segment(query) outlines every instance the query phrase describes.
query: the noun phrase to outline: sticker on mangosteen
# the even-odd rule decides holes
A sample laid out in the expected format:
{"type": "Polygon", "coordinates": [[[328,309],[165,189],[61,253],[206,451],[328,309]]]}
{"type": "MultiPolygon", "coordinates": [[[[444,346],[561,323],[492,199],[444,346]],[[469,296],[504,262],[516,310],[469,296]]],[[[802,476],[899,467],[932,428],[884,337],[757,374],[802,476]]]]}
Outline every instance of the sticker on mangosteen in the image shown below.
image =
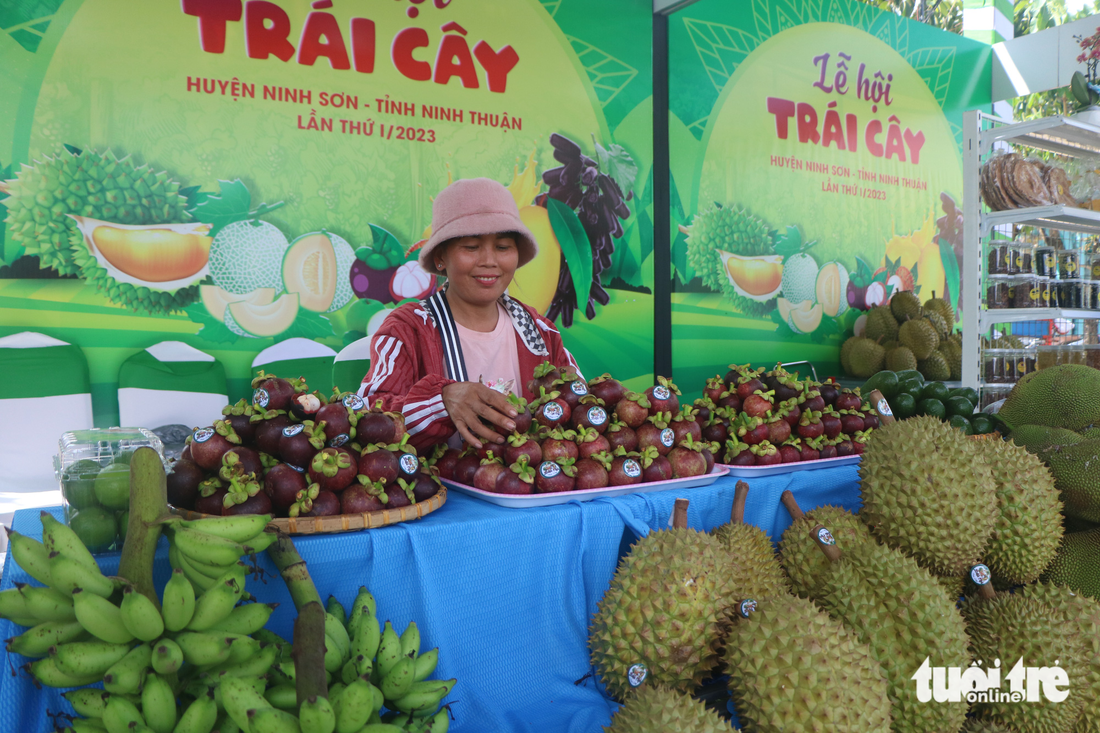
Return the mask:
{"type": "Polygon", "coordinates": [[[638,461],[632,458],[628,458],[623,462],[622,469],[625,475],[631,478],[636,478],[642,476],[642,469],[638,461]]]}
{"type": "Polygon", "coordinates": [[[991,578],[991,573],[988,567],[983,564],[979,564],[972,567],[970,571],[970,575],[971,579],[976,585],[981,586],[990,582],[991,578]]]}
{"type": "Polygon", "coordinates": [[[543,461],[539,467],[539,472],[545,479],[550,479],[555,477],[561,473],[561,468],[556,462],[550,461],[543,461]]]}
{"type": "Polygon", "coordinates": [[[627,676],[630,686],[635,688],[641,685],[645,680],[648,674],[648,671],[646,665],[642,663],[638,663],[631,666],[628,670],[627,676]]]}
{"type": "Polygon", "coordinates": [[[340,447],[348,443],[351,439],[349,435],[342,433],[329,440],[327,445],[330,447],[340,447]]]}
{"type": "Polygon", "coordinates": [[[295,424],[284,427],[282,431],[282,435],[286,437],[292,437],[297,435],[303,431],[304,427],[302,424],[295,424]]]}
{"type": "Polygon", "coordinates": [[[342,402],[345,407],[355,411],[362,410],[365,406],[363,399],[357,394],[351,393],[346,395],[345,395],[342,402]]]}
{"type": "Polygon", "coordinates": [[[192,436],[194,442],[199,443],[203,443],[212,438],[215,433],[214,429],[208,427],[196,430],[195,430],[192,436]]]}
{"type": "Polygon", "coordinates": [[[893,414],[891,409],[888,403],[885,398],[879,400],[876,406],[877,411],[884,416],[892,416],[893,414]]]}
{"type": "Polygon", "coordinates": [[[270,396],[266,389],[262,388],[257,388],[254,392],[252,398],[253,404],[266,409],[270,402],[270,396]]]}
{"type": "Polygon", "coordinates": [[[745,599],[740,604],[738,610],[741,617],[748,618],[753,613],[757,611],[757,602],[753,599],[745,599]]]}
{"type": "Polygon", "coordinates": [[[599,426],[604,424],[607,420],[607,413],[602,407],[594,406],[588,409],[587,416],[588,422],[593,426],[599,426]]]}
{"type": "Polygon", "coordinates": [[[666,428],[660,432],[660,439],[662,444],[667,447],[673,447],[675,440],[675,432],[670,428],[666,428]]]}
{"type": "Polygon", "coordinates": [[[817,537],[820,542],[825,545],[836,545],[835,538],[827,528],[821,527],[817,532],[817,537]]]}
{"type": "Polygon", "coordinates": [[[553,421],[561,420],[564,414],[561,406],[558,402],[552,401],[546,404],[543,408],[543,413],[546,418],[553,421]]]}
{"type": "Polygon", "coordinates": [[[570,383],[570,389],[575,395],[584,396],[588,394],[588,389],[586,384],[579,380],[575,380],[570,383]]]}
{"type": "Polygon", "coordinates": [[[666,400],[671,397],[671,393],[669,389],[662,385],[658,385],[653,388],[653,395],[655,399],[662,400],[666,400]]]}
{"type": "Polygon", "coordinates": [[[403,472],[409,475],[414,475],[418,472],[419,464],[416,456],[407,453],[402,455],[399,461],[399,466],[403,472]]]}

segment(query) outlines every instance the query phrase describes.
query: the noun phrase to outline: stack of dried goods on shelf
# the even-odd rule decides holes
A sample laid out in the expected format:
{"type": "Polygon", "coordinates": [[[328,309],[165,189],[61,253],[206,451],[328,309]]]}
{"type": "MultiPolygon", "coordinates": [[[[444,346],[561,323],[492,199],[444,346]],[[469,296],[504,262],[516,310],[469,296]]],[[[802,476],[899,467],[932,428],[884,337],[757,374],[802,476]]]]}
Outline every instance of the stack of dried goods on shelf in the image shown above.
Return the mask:
{"type": "Polygon", "coordinates": [[[979,183],[982,199],[991,210],[998,211],[1057,204],[1078,206],[1078,202],[1070,193],[1071,182],[1064,169],[1033,158],[1026,159],[1015,153],[999,153],[990,157],[980,168],[979,183]]]}

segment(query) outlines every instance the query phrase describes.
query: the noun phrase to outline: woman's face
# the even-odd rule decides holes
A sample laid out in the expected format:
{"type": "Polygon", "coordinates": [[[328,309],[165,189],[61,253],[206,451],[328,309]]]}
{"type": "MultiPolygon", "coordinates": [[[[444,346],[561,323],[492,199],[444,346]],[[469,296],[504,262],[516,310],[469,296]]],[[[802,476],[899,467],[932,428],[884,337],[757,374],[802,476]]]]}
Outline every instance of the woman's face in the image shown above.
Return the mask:
{"type": "Polygon", "coordinates": [[[507,290],[518,264],[518,248],[513,235],[506,233],[494,233],[478,236],[463,237],[452,240],[434,254],[437,265],[442,264],[449,283],[448,295],[453,295],[473,305],[487,305],[496,301],[507,290]]]}

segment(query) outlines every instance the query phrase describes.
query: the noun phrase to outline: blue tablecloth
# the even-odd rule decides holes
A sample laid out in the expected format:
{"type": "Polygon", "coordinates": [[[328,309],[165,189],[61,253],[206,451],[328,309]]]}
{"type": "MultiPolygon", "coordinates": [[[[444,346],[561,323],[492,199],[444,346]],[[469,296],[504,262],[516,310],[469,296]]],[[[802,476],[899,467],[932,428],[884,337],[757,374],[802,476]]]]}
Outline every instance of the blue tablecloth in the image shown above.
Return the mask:
{"type": "MultiPolygon", "coordinates": [[[[425,648],[440,647],[439,677],[459,679],[448,700],[453,702],[455,733],[502,731],[600,731],[617,707],[591,679],[575,684],[589,672],[588,625],[621,557],[638,534],[667,526],[675,498],[690,498],[689,525],[704,531],[728,522],[736,480],[727,476],[709,487],[635,495],[535,509],[504,509],[452,491],[442,509],[418,521],[368,531],[294,538],[323,599],[332,594],[349,607],[360,585],[366,585],[377,598],[379,619],[392,621],[399,633],[412,620],[419,626],[425,648]]],[[[783,491],[790,488],[804,510],[828,503],[855,510],[859,504],[856,466],[790,473],[751,481],[745,518],[777,540],[791,519],[778,500],[783,491]]],[[[37,690],[24,672],[12,673],[28,660],[7,654],[0,679],[0,718],[6,730],[36,733],[52,730],[47,712],[72,711],[56,689],[37,690]]],[[[275,574],[264,583],[249,579],[248,590],[263,601],[281,604],[268,623],[270,629],[290,639],[295,610],[284,583],[275,574]]],[[[37,509],[17,512],[13,528],[26,535],[41,537],[41,527],[37,509]]],[[[160,588],[170,575],[166,541],[162,538],[154,574],[160,588]]],[[[8,556],[0,588],[30,580],[8,556]]],[[[117,572],[118,553],[99,557],[104,573],[117,572]]],[[[10,637],[22,629],[0,620],[0,638],[10,637]]],[[[264,554],[259,563],[272,574],[275,568],[264,554]]]]}

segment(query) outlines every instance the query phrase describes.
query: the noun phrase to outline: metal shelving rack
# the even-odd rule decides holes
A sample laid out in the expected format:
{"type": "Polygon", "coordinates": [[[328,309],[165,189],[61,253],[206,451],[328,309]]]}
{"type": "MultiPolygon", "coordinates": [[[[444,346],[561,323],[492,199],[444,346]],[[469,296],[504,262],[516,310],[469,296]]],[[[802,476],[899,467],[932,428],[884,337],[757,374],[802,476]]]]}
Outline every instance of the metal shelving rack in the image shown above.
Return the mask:
{"type": "Polygon", "coordinates": [[[1100,319],[1100,311],[1056,308],[985,309],[982,284],[985,259],[982,244],[994,228],[1001,225],[1017,224],[1091,234],[1100,234],[1100,212],[1062,205],[1034,207],[995,212],[983,211],[979,183],[979,170],[983,158],[991,152],[997,143],[1009,143],[1075,157],[1090,155],[1100,156],[1100,127],[1059,116],[1016,123],[976,111],[964,112],[963,170],[964,246],[963,279],[967,286],[963,291],[963,349],[962,384],[977,389],[981,384],[980,339],[993,324],[1062,318],[1073,319],[1100,319]]]}

